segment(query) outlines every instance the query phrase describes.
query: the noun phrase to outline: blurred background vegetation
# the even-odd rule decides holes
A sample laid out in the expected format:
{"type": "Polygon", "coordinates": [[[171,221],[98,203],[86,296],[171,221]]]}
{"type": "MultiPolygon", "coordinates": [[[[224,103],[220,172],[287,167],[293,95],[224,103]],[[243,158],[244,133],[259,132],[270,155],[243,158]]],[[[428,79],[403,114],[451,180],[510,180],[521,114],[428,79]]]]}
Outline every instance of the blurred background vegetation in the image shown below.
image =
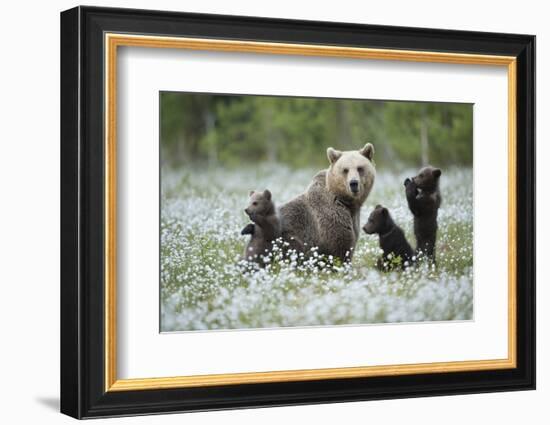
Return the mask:
{"type": "Polygon", "coordinates": [[[188,163],[231,167],[258,162],[270,161],[282,163],[294,168],[306,166],[323,168],[327,166],[326,148],[330,146],[342,150],[358,149],[368,141],[375,145],[375,164],[393,169],[404,166],[420,167],[422,164],[472,166],[473,146],[473,109],[471,104],[357,100],[241,95],[224,95],[160,92],[161,122],[161,160],[164,165],[179,166],[188,163]]]}

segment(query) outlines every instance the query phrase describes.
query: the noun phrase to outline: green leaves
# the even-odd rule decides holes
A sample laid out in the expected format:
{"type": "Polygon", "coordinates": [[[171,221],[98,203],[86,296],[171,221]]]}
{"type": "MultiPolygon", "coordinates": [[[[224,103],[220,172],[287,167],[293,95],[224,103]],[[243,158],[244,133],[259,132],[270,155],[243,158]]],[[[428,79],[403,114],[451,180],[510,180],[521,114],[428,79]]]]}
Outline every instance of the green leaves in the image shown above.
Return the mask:
{"type": "Polygon", "coordinates": [[[425,161],[440,165],[472,165],[473,105],[467,104],[328,99],[245,95],[239,96],[164,92],[160,94],[162,160],[174,164],[203,162],[211,166],[224,165],[233,167],[263,161],[284,163],[294,168],[306,167],[323,168],[327,165],[325,152],[328,145],[343,150],[359,149],[367,140],[375,144],[377,165],[397,169],[404,166],[420,167],[425,161]]]}

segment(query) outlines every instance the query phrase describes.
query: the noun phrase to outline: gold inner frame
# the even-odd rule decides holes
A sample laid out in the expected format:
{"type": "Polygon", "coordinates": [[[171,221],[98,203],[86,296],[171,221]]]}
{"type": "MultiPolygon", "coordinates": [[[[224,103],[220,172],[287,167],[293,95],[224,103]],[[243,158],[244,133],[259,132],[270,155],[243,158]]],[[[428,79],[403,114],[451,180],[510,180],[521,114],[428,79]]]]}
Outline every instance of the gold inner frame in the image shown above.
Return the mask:
{"type": "Polygon", "coordinates": [[[516,201],[516,57],[503,56],[346,47],[322,45],[295,44],[136,35],[105,33],[105,41],[105,202],[105,377],[105,391],[119,391],[243,384],[398,375],[422,373],[439,373],[516,368],[516,256],[517,252],[516,201]],[[182,49],[292,55],[333,57],[400,61],[502,66],[507,67],[508,77],[508,357],[504,359],[463,361],[314,369],[256,372],[129,379],[118,379],[116,369],[117,356],[116,291],[116,267],[117,263],[116,192],[116,148],[117,50],[118,46],[182,49]]]}

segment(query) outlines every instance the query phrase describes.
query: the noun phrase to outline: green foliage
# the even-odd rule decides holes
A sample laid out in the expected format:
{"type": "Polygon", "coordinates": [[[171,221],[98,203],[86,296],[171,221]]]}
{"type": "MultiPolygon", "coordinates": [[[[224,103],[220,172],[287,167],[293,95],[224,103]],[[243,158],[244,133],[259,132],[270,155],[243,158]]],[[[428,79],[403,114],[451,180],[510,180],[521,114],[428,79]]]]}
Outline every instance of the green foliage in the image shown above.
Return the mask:
{"type": "Polygon", "coordinates": [[[283,163],[294,168],[307,167],[325,167],[326,161],[325,150],[330,146],[344,150],[357,149],[370,140],[376,147],[376,164],[394,168],[405,166],[417,167],[429,162],[438,166],[455,165],[472,166],[473,107],[469,104],[434,103],[418,102],[354,100],[242,95],[216,95],[164,92],[160,95],[161,115],[161,136],[162,160],[173,165],[202,162],[214,166],[220,165],[236,167],[245,163],[265,161],[283,163]]]}

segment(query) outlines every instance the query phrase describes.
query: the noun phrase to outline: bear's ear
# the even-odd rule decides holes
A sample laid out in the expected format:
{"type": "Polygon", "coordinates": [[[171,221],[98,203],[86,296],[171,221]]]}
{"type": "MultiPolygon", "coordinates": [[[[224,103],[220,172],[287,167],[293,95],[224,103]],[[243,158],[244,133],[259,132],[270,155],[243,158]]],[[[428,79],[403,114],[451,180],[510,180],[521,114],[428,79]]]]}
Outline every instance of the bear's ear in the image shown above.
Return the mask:
{"type": "Polygon", "coordinates": [[[330,163],[333,164],[342,156],[342,152],[334,149],[331,147],[330,146],[327,150],[327,157],[330,163]]]}
{"type": "Polygon", "coordinates": [[[256,191],[252,190],[250,191],[249,192],[249,197],[251,197],[254,193],[256,191]]]}
{"type": "Polygon", "coordinates": [[[433,175],[437,178],[439,178],[440,177],[442,173],[440,169],[437,168],[433,170],[433,175]]]}
{"type": "Polygon", "coordinates": [[[374,155],[374,148],[372,144],[371,143],[367,143],[363,148],[359,150],[359,153],[364,156],[371,161],[374,155]]]}
{"type": "Polygon", "coordinates": [[[271,193],[267,188],[263,193],[264,197],[269,201],[271,201],[271,197],[272,197],[271,193]]]}
{"type": "Polygon", "coordinates": [[[389,214],[388,209],[384,207],[381,210],[381,212],[383,216],[383,217],[387,217],[389,214]]]}
{"type": "Polygon", "coordinates": [[[375,206],[375,209],[379,209],[382,208],[382,205],[378,204],[375,206]]]}

